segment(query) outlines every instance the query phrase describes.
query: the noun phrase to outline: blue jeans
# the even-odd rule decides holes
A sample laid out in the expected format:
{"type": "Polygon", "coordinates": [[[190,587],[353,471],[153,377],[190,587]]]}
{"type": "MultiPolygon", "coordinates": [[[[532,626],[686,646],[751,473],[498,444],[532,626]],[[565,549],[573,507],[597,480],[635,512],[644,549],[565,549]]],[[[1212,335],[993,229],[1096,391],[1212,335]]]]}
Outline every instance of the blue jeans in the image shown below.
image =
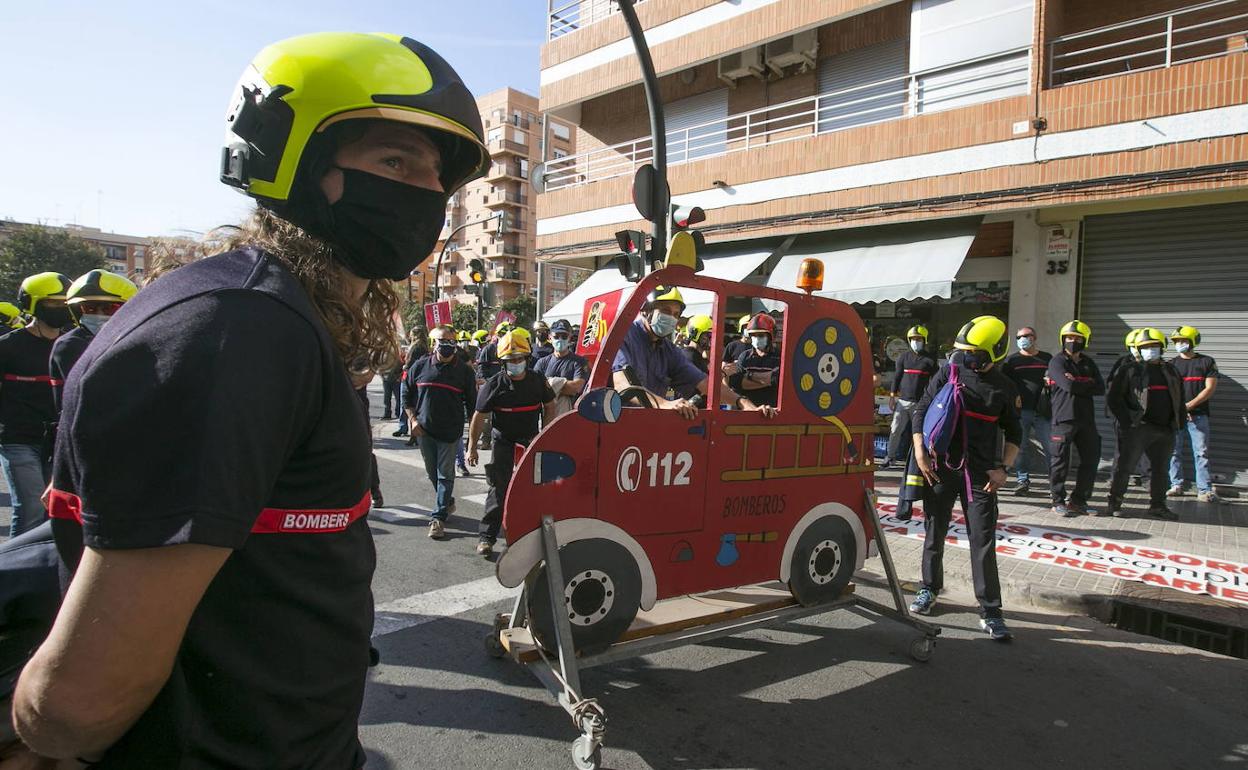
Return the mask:
{"type": "Polygon", "coordinates": [[[0,464],[10,491],[12,514],[9,535],[14,537],[42,523],[47,516],[41,498],[47,486],[51,468],[41,457],[41,448],[33,445],[19,444],[0,444],[0,464]]]}
{"type": "Polygon", "coordinates": [[[1209,418],[1207,414],[1196,414],[1191,416],[1184,429],[1180,429],[1176,434],[1173,454],[1171,458],[1169,475],[1171,486],[1184,487],[1182,460],[1182,454],[1184,450],[1184,434],[1189,438],[1193,451],[1196,485],[1197,492],[1203,493],[1212,491],[1212,484],[1207,455],[1210,433],[1209,418]]]}
{"type": "Polygon", "coordinates": [[[1020,416],[1021,430],[1020,449],[1014,467],[1017,478],[1018,484],[1029,484],[1029,466],[1033,453],[1033,445],[1031,440],[1033,436],[1038,439],[1044,457],[1046,469],[1050,463],[1050,449],[1049,445],[1051,430],[1050,422],[1048,418],[1037,416],[1034,410],[1022,409],[1020,416]]]}
{"type": "Polygon", "coordinates": [[[424,465],[429,479],[436,492],[436,509],[432,517],[443,522],[447,519],[449,506],[454,502],[453,494],[455,479],[455,459],[456,449],[461,443],[458,439],[452,442],[443,442],[423,434],[419,439],[424,465]]]}

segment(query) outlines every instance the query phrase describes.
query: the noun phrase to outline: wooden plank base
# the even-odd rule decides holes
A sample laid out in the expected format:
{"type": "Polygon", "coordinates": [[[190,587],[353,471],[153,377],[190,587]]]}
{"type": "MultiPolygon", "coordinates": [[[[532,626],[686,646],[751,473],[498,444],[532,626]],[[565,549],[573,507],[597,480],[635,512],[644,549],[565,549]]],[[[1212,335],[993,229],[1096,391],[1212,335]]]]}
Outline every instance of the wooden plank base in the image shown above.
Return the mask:
{"type": "MultiPolygon", "coordinates": [[[[700,626],[747,617],[797,605],[787,587],[781,582],[769,582],[693,595],[675,597],[657,602],[651,610],[640,612],[630,627],[618,641],[624,642],[686,630],[700,626]]],[[[511,657],[520,663],[530,663],[540,658],[528,628],[503,629],[500,635],[500,641],[511,657]]],[[[855,585],[851,582],[840,596],[844,598],[855,592],[855,585]]]]}

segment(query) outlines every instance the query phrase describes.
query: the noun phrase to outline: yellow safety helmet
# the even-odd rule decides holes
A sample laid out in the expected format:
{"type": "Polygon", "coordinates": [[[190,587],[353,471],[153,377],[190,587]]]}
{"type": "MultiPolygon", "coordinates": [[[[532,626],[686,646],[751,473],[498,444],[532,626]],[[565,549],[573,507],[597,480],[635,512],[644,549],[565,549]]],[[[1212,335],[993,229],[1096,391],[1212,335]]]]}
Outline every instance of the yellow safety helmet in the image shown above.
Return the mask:
{"type": "Polygon", "coordinates": [[[67,292],[68,304],[72,305],[92,301],[115,303],[124,303],[138,293],[138,287],[125,277],[112,272],[100,269],[94,269],[76,279],[67,292]]]}
{"type": "Polygon", "coordinates": [[[1007,346],[1006,324],[995,316],[985,315],[974,318],[965,324],[956,335],[954,345],[956,349],[968,351],[981,350],[988,353],[994,364],[1005,357],[1007,346]]]}
{"type": "Polygon", "coordinates": [[[526,340],[530,340],[531,336],[530,332],[526,329],[518,326],[511,329],[510,333],[526,340]]]}
{"type": "Polygon", "coordinates": [[[929,339],[929,330],[924,326],[920,324],[912,327],[907,331],[906,335],[907,339],[922,338],[926,344],[929,339]]]}
{"type": "Polygon", "coordinates": [[[66,299],[71,283],[70,279],[63,274],[55,272],[42,272],[25,278],[21,283],[18,295],[18,304],[22,311],[33,315],[36,304],[40,301],[46,299],[66,299]]]}
{"type": "Polygon", "coordinates": [[[738,331],[743,333],[753,316],[751,315],[743,315],[738,321],[738,331]]]}
{"type": "Polygon", "coordinates": [[[20,328],[24,325],[21,316],[21,311],[17,306],[11,303],[0,301],[0,325],[7,326],[13,328],[20,328]]]}
{"type": "Polygon", "coordinates": [[[1066,336],[1081,336],[1084,340],[1085,346],[1090,344],[1091,328],[1085,323],[1077,319],[1069,322],[1062,327],[1059,336],[1059,343],[1063,343],[1066,336]]]}
{"type": "Polygon", "coordinates": [[[656,286],[647,297],[646,308],[648,310],[653,307],[654,303],[662,301],[673,301],[679,303],[681,308],[680,313],[683,313],[686,305],[678,288],[674,287],[660,286],[656,286]]]}
{"type": "Polygon", "coordinates": [[[698,314],[691,317],[686,326],[686,333],[690,341],[695,343],[700,341],[704,335],[712,331],[713,327],[713,320],[710,316],[698,314]]]}
{"type": "Polygon", "coordinates": [[[1190,341],[1193,347],[1200,346],[1201,336],[1199,330],[1194,327],[1186,325],[1182,325],[1169,335],[1170,340],[1177,340],[1182,339],[1190,341]]]}
{"type": "Polygon", "coordinates": [[[471,335],[466,331],[460,330],[462,331],[457,332],[456,337],[457,341],[461,341],[465,342],[471,340],[471,335]]]}
{"type": "Polygon", "coordinates": [[[1146,345],[1156,344],[1160,344],[1163,350],[1167,347],[1166,335],[1157,328],[1149,327],[1136,330],[1136,335],[1134,341],[1134,345],[1137,349],[1146,345]]]}
{"type": "Polygon", "coordinates": [[[512,329],[510,322],[503,321],[497,324],[495,328],[494,333],[500,337],[512,329]]]}
{"type": "Polygon", "coordinates": [[[489,332],[484,329],[479,329],[472,333],[472,340],[479,344],[485,341],[489,337],[489,332]]]}
{"type": "Polygon", "coordinates": [[[269,45],[257,54],[236,85],[227,116],[227,134],[222,155],[221,181],[259,199],[287,201],[309,144],[333,124],[352,119],[386,120],[415,125],[425,130],[441,151],[441,181],[448,194],[486,171],[490,162],[476,100],[452,67],[437,53],[415,40],[394,34],[326,32],[297,36],[269,45]]]}
{"type": "Polygon", "coordinates": [[[527,334],[522,335],[517,333],[519,330],[514,330],[504,335],[500,341],[498,347],[497,354],[500,359],[518,355],[527,356],[531,354],[531,348],[527,334]]]}
{"type": "Polygon", "coordinates": [[[1128,351],[1134,351],[1136,347],[1135,341],[1137,337],[1142,330],[1140,329],[1132,329],[1126,334],[1124,342],[1128,351]]]}

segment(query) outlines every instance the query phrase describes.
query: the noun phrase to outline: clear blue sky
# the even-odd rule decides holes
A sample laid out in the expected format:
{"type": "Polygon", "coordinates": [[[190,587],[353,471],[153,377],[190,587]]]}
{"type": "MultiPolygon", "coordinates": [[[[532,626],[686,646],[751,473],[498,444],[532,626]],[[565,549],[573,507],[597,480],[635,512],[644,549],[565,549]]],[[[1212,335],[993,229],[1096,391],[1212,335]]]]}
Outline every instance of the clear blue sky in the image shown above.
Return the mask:
{"type": "Polygon", "coordinates": [[[71,222],[134,235],[158,235],[237,222],[249,208],[249,199],[216,181],[230,91],[249,59],[266,44],[293,35],[325,30],[384,31],[410,36],[436,49],[454,65],[475,95],[510,86],[536,95],[545,4],[539,0],[104,0],[2,0],[0,8],[0,152],[0,217],[57,224],[71,222]]]}

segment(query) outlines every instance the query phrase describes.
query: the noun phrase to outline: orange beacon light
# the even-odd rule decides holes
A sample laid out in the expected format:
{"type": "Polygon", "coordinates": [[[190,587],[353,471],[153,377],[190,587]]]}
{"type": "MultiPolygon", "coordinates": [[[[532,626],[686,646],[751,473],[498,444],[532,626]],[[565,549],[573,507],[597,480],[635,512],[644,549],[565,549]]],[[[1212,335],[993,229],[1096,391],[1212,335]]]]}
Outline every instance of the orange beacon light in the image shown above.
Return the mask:
{"type": "Polygon", "coordinates": [[[797,288],[805,291],[808,295],[815,291],[823,289],[824,265],[818,258],[806,258],[801,261],[797,276],[797,288]]]}

